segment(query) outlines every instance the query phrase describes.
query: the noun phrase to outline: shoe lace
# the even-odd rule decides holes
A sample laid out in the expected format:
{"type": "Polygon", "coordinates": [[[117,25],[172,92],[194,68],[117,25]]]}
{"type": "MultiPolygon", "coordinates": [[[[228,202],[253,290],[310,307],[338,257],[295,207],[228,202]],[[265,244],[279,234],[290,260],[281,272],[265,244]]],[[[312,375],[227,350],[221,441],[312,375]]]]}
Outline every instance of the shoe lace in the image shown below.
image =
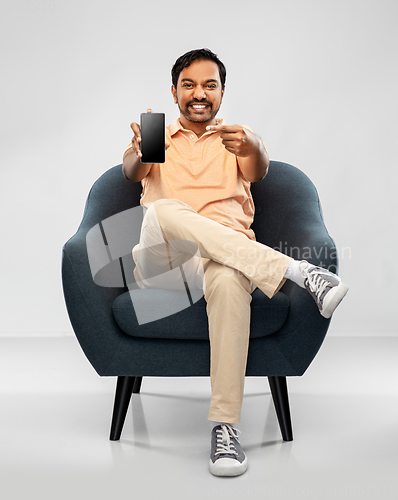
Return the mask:
{"type": "Polygon", "coordinates": [[[228,424],[222,424],[220,429],[216,429],[217,440],[217,444],[216,448],[215,455],[226,454],[232,454],[237,456],[238,452],[235,450],[235,446],[231,438],[235,438],[239,441],[238,437],[240,433],[240,431],[234,428],[228,424]]]}
{"type": "Polygon", "coordinates": [[[319,300],[329,283],[322,275],[314,272],[315,273],[309,273],[307,277],[308,283],[310,290],[314,293],[318,300],[319,300]]]}

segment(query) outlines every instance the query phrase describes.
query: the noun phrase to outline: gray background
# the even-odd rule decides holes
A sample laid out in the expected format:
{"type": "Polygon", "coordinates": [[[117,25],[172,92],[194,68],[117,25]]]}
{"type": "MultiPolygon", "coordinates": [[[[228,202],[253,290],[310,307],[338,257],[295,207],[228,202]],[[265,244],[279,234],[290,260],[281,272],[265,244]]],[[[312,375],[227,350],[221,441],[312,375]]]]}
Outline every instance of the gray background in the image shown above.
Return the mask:
{"type": "Polygon", "coordinates": [[[227,66],[227,90],[219,115],[229,123],[247,123],[263,138],[272,159],[288,162],[302,169],[316,184],[321,198],[326,224],[340,251],[340,273],[351,289],[332,321],[330,335],[398,335],[395,318],[397,268],[395,260],[396,231],[397,139],[397,3],[391,0],[278,1],[212,2],[207,3],[70,0],[0,0],[1,100],[1,306],[1,334],[72,334],[63,299],[60,275],[61,247],[77,229],[91,184],[107,169],[122,162],[122,154],[131,137],[129,125],[148,107],[165,112],[168,124],[179,115],[170,93],[170,69],[178,55],[194,48],[210,47],[227,66]]]}

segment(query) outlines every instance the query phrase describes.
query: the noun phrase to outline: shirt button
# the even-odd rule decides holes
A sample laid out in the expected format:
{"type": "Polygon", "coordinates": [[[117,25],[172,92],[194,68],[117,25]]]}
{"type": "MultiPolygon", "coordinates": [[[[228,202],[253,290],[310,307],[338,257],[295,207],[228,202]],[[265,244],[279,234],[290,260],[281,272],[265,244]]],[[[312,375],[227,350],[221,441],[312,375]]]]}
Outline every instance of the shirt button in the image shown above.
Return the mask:
{"type": "Polygon", "coordinates": [[[194,137],[194,135],[190,135],[190,138],[193,139],[194,137]]]}

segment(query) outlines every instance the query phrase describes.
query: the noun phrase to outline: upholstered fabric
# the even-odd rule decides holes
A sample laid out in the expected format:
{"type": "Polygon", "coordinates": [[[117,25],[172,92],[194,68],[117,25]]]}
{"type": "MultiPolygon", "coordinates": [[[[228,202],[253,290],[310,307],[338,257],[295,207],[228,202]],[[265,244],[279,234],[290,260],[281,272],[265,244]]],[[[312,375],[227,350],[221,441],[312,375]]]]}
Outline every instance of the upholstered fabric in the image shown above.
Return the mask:
{"type": "MultiPolygon", "coordinates": [[[[186,292],[147,289],[149,290],[133,290],[122,294],[113,302],[113,313],[120,328],[126,333],[135,337],[164,339],[209,340],[205,299],[201,299],[191,306],[170,316],[165,312],[164,318],[144,324],[138,325],[133,303],[136,307],[147,306],[157,309],[162,308],[166,295],[175,297],[175,301],[181,301],[178,296],[186,292]]],[[[263,337],[277,332],[283,325],[287,318],[289,307],[289,301],[286,295],[279,292],[270,300],[261,290],[257,289],[252,293],[251,314],[252,320],[250,338],[256,338],[263,337]]]]}
{"type": "MultiPolygon", "coordinates": [[[[172,316],[144,325],[138,325],[134,320],[134,313],[127,300],[127,286],[107,287],[96,284],[91,273],[87,249],[86,235],[95,225],[112,216],[139,205],[141,185],[124,179],[120,164],[106,172],[95,182],[89,194],[82,221],[75,235],[63,246],[62,273],[64,293],[69,316],[75,333],[84,352],[98,374],[105,376],[209,376],[209,341],[205,340],[206,318],[202,313],[203,303],[198,303],[172,316]],[[192,324],[190,339],[184,336],[192,324]],[[172,328],[180,331],[170,339],[172,328]]],[[[251,186],[256,209],[253,226],[257,240],[296,258],[303,258],[337,272],[337,255],[335,246],[325,227],[317,191],[305,173],[288,164],[271,161],[268,177],[251,186]]],[[[316,304],[307,292],[293,283],[287,281],[278,294],[282,310],[277,315],[273,308],[266,306],[263,298],[253,299],[252,330],[248,358],[247,375],[282,376],[303,375],[322,344],[330,322],[319,314],[316,304]]]]}

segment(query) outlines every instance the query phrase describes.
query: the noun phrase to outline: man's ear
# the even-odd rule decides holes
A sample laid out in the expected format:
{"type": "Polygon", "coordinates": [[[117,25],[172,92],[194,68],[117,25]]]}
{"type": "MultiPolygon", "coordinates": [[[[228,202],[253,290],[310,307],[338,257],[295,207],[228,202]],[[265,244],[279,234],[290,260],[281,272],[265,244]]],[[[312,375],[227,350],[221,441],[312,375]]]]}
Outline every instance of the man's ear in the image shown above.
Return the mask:
{"type": "Polygon", "coordinates": [[[174,85],[171,86],[171,90],[174,100],[174,102],[177,103],[177,98],[176,93],[177,93],[176,89],[174,85]]]}
{"type": "Polygon", "coordinates": [[[221,98],[225,97],[224,96],[225,88],[225,85],[223,89],[222,88],[221,98]]]}

